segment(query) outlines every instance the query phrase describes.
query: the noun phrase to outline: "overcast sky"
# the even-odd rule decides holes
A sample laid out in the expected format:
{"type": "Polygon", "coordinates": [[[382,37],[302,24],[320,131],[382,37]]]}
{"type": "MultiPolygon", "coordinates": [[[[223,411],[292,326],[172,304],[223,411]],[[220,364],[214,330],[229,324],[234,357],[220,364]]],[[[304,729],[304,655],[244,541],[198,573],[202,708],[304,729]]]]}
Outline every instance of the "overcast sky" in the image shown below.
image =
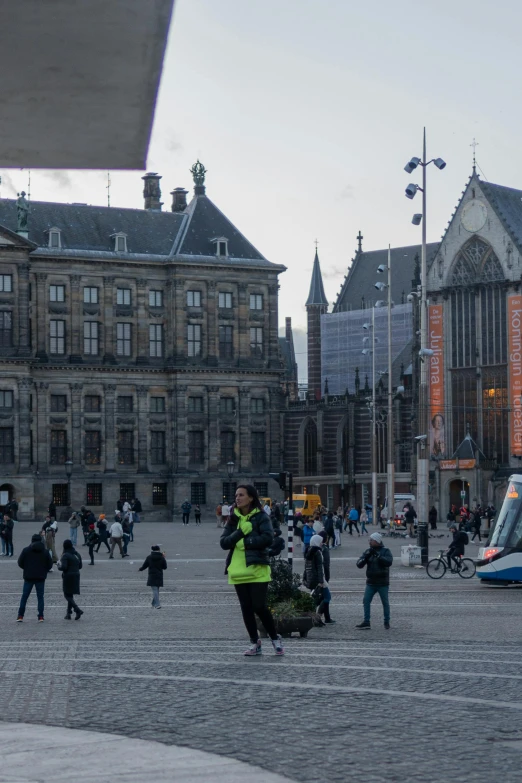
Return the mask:
{"type": "MultiPolygon", "coordinates": [[[[428,127],[428,157],[442,156],[449,164],[443,172],[429,167],[428,241],[437,241],[443,232],[472,169],[472,138],[477,137],[477,163],[490,181],[522,188],[520,73],[519,58],[522,5],[509,0],[493,5],[485,0],[363,1],[343,0],[177,0],[147,166],[161,175],[165,209],[170,207],[169,191],[178,186],[192,187],[189,168],[198,156],[207,168],[207,193],[269,260],[285,264],[289,270],[281,277],[280,322],[290,314],[296,328],[306,327],[305,302],[317,237],[327,297],[333,303],[356,246],[356,234],[362,229],[364,250],[419,242],[421,230],[411,225],[411,214],[421,208],[404,197],[404,188],[411,179],[402,169],[411,156],[421,154],[422,126],[428,127]]],[[[106,204],[106,172],[32,172],[31,195],[34,200],[77,201],[106,204]]],[[[138,208],[143,204],[141,173],[112,173],[111,204],[138,208]]],[[[11,196],[27,184],[27,172],[3,171],[2,197],[11,196]]]]}

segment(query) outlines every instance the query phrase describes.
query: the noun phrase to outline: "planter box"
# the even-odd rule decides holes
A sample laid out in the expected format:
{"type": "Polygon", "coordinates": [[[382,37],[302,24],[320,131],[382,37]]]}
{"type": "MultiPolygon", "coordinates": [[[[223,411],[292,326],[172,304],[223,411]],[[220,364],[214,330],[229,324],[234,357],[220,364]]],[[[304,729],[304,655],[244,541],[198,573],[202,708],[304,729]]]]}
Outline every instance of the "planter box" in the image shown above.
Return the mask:
{"type": "MultiPolygon", "coordinates": [[[[297,632],[302,637],[306,637],[309,630],[313,627],[314,621],[312,616],[307,615],[295,618],[279,620],[275,619],[276,632],[283,637],[288,637],[297,632]]],[[[258,630],[261,636],[266,638],[268,635],[263,625],[257,617],[256,620],[258,630]]]]}

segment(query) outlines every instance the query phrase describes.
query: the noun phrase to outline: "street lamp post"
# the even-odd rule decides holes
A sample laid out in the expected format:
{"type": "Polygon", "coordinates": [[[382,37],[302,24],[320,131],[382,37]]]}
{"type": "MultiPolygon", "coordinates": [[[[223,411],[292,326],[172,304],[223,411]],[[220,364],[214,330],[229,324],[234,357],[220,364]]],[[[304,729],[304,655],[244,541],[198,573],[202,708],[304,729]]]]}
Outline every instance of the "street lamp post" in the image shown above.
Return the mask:
{"type": "Polygon", "coordinates": [[[432,161],[439,170],[445,169],[446,164],[442,158],[427,160],[426,149],[426,129],[423,128],[423,148],[422,159],[413,157],[405,167],[406,173],[412,173],[419,164],[422,168],[422,187],[412,183],[406,188],[406,196],[412,200],[419,189],[422,193],[422,216],[414,215],[413,222],[416,226],[421,220],[422,230],[420,311],[421,319],[421,347],[419,353],[421,362],[420,369],[419,398],[419,426],[422,432],[417,438],[417,484],[418,506],[418,544],[421,548],[423,565],[427,564],[428,558],[428,521],[429,499],[429,462],[430,454],[429,431],[429,408],[428,359],[433,354],[428,344],[427,276],[427,192],[426,169],[432,161]]]}
{"type": "MultiPolygon", "coordinates": [[[[234,473],[235,467],[235,462],[231,460],[226,463],[228,477],[229,479],[229,486],[234,473]]],[[[226,501],[228,505],[229,501],[227,496],[226,501]]],[[[230,490],[230,485],[229,488],[230,490]]]]}
{"type": "Polygon", "coordinates": [[[67,479],[68,493],[67,497],[69,507],[71,504],[71,493],[70,489],[71,479],[73,468],[73,464],[72,460],[68,459],[65,463],[65,470],[67,479]]]}
{"type": "MultiPolygon", "coordinates": [[[[371,421],[371,458],[372,480],[372,524],[378,524],[378,511],[377,496],[378,492],[377,485],[377,445],[376,422],[376,384],[375,353],[375,344],[376,340],[375,333],[375,307],[372,307],[372,319],[371,324],[364,324],[363,328],[371,329],[372,379],[371,421]]],[[[367,348],[362,352],[367,354],[367,348]]]]}
{"type": "Polygon", "coordinates": [[[393,302],[392,302],[391,279],[391,248],[389,244],[388,251],[388,260],[387,267],[380,265],[377,270],[380,274],[387,270],[387,284],[380,283],[376,283],[376,287],[381,291],[383,287],[387,287],[388,291],[387,326],[388,326],[387,343],[388,365],[388,399],[387,432],[387,513],[389,522],[395,515],[395,503],[394,498],[395,490],[395,468],[394,439],[393,394],[392,359],[392,339],[391,318],[393,302]]]}

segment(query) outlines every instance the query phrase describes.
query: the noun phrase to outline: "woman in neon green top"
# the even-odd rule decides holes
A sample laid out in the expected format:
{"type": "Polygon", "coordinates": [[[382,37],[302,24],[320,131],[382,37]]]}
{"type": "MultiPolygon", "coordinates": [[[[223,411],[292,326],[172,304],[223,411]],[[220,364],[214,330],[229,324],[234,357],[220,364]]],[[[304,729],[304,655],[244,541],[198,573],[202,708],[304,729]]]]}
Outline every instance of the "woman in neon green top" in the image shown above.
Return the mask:
{"type": "Polygon", "coordinates": [[[225,572],[228,576],[229,583],[234,585],[240,604],[244,623],[250,637],[251,645],[244,654],[248,656],[258,655],[262,653],[261,641],[258,634],[255,615],[259,617],[272,641],[276,655],[284,655],[281,637],[277,635],[273,618],[267,604],[267,590],[271,577],[268,552],[274,537],[271,521],[262,508],[257,491],[252,485],[241,485],[236,488],[235,503],[231,508],[229,520],[222,533],[220,543],[222,549],[230,551],[227,557],[225,572]]]}

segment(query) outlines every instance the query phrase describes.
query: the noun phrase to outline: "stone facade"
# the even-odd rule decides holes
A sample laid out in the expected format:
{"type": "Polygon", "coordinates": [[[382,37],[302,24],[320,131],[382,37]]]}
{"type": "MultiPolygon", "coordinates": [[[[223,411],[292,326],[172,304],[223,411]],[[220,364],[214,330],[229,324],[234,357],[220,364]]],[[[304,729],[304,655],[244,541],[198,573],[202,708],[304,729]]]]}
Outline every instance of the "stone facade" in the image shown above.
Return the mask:
{"type": "Polygon", "coordinates": [[[27,235],[16,234],[16,202],[0,199],[0,490],[19,500],[19,519],[41,518],[54,494],[62,516],[83,504],[111,514],[120,495],[139,497],[147,519],[169,520],[185,498],[213,507],[222,500],[230,460],[234,463],[232,480],[266,484],[268,469],[279,469],[281,461],[282,364],[278,336],[278,275],[285,267],[268,262],[213,205],[200,183],[193,201],[187,207],[182,189],[176,189],[172,212],[160,212],[158,175],[146,175],[144,192],[149,210],[129,210],[38,202],[31,204],[27,235]],[[68,502],[65,461],[73,461],[68,502]]]}

